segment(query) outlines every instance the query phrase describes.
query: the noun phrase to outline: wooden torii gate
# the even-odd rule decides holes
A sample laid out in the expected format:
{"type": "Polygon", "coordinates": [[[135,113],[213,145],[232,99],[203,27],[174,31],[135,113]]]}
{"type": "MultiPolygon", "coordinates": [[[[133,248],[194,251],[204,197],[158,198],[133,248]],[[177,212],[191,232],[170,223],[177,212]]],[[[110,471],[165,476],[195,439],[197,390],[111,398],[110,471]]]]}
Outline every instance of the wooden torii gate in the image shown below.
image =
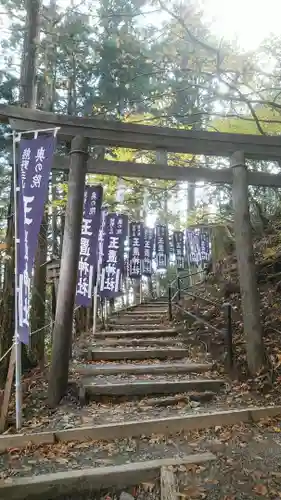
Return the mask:
{"type": "MultiPolygon", "coordinates": [[[[64,361],[68,363],[68,354],[70,350],[78,262],[85,177],[87,172],[120,176],[167,179],[179,181],[202,181],[232,184],[236,248],[242,300],[244,327],[247,336],[251,336],[257,353],[260,347],[261,325],[259,320],[259,297],[255,269],[248,202],[248,185],[281,187],[281,175],[247,171],[244,158],[277,161],[281,159],[281,138],[276,136],[261,136],[200,131],[190,131],[134,124],[127,124],[111,121],[61,115],[0,104],[0,122],[9,123],[14,130],[22,131],[60,127],[58,134],[61,141],[71,140],[71,149],[69,157],[56,156],[53,168],[60,170],[69,170],[69,185],[58,294],[56,315],[53,336],[55,358],[52,359],[50,379],[61,375],[62,382],[61,387],[67,388],[67,371],[62,366],[64,361]],[[151,164],[96,160],[88,154],[89,146],[116,146],[136,149],[186,153],[198,155],[230,157],[230,169],[217,169],[181,167],[164,164],[151,164]]],[[[55,404],[61,399],[62,394],[52,392],[49,399],[55,404]]]]}

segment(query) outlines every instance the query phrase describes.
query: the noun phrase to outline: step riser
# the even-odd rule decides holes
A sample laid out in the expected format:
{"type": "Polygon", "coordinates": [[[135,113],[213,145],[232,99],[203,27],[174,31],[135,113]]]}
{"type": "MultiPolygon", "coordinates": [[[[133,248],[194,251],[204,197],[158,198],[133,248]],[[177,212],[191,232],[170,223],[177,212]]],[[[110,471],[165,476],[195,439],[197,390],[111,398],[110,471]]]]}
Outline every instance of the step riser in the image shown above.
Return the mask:
{"type": "Polygon", "coordinates": [[[156,325],[160,323],[161,325],[161,318],[150,319],[142,318],[125,318],[121,317],[115,320],[111,319],[109,322],[110,325],[122,325],[127,326],[132,325],[132,326],[136,325],[134,329],[138,329],[139,325],[156,325]]]}
{"type": "Polygon", "coordinates": [[[114,375],[122,373],[123,374],[140,375],[153,374],[157,375],[164,374],[193,373],[202,373],[213,370],[211,364],[178,364],[169,364],[161,365],[157,364],[143,365],[126,365],[122,364],[113,366],[92,366],[88,365],[84,367],[76,367],[75,371],[79,374],[85,377],[88,377],[100,375],[114,375]]]}
{"type": "MultiPolygon", "coordinates": [[[[110,332],[110,328],[112,330],[129,331],[142,330],[146,331],[150,328],[147,327],[150,326],[150,327],[152,331],[160,327],[162,327],[162,325],[156,324],[152,324],[150,325],[139,323],[141,324],[119,324],[115,323],[113,324],[109,324],[108,326],[110,332]]],[[[151,336],[151,331],[150,334],[151,336]]]]}
{"type": "Polygon", "coordinates": [[[168,319],[167,315],[156,316],[152,316],[144,315],[142,316],[124,316],[116,318],[116,322],[120,324],[121,323],[135,324],[136,323],[147,324],[149,325],[154,323],[158,324],[165,323],[168,319]]]}
{"type": "Polygon", "coordinates": [[[118,317],[123,318],[129,318],[127,319],[134,318],[141,318],[141,319],[149,317],[150,318],[162,318],[162,317],[167,315],[168,314],[167,311],[159,312],[160,313],[155,312],[151,313],[147,311],[141,312],[139,312],[135,311],[137,312],[127,313],[123,314],[118,317]]]}
{"type": "Polygon", "coordinates": [[[192,391],[201,392],[210,391],[219,392],[224,385],[221,381],[211,380],[203,380],[205,381],[193,380],[195,381],[170,382],[154,383],[156,382],[146,383],[111,384],[107,385],[89,385],[83,384],[80,394],[81,399],[85,398],[88,399],[94,399],[99,396],[120,397],[126,396],[131,397],[142,397],[150,395],[168,395],[172,394],[194,392],[192,391]]]}
{"type": "Polygon", "coordinates": [[[174,346],[179,343],[184,345],[184,341],[182,338],[164,339],[151,338],[143,339],[127,338],[123,339],[108,340],[106,339],[102,342],[98,342],[95,344],[97,348],[98,347],[116,346],[120,345],[129,347],[133,345],[140,346],[148,346],[152,345],[167,346],[174,346]]]}
{"type": "Polygon", "coordinates": [[[130,318],[124,317],[122,317],[110,320],[109,324],[115,325],[113,324],[136,325],[140,324],[143,325],[148,325],[148,327],[152,324],[159,324],[164,323],[164,319],[163,317],[155,318],[148,318],[144,316],[143,318],[139,317],[130,318]]]}
{"type": "Polygon", "coordinates": [[[148,336],[155,338],[156,337],[163,337],[167,336],[167,337],[171,336],[177,332],[173,331],[172,331],[168,329],[166,330],[148,330],[134,331],[133,329],[128,331],[123,330],[115,331],[97,332],[94,337],[94,339],[98,339],[117,338],[121,338],[130,337],[134,336],[134,338],[142,338],[148,336]]]}
{"type": "Polygon", "coordinates": [[[168,304],[160,304],[160,305],[136,306],[133,308],[126,311],[126,312],[143,311],[157,311],[158,314],[158,312],[167,311],[168,309],[168,304]]]}
{"type": "Polygon", "coordinates": [[[1,500],[6,499],[14,500],[31,499],[49,500],[57,498],[76,498],[79,493],[79,498],[100,498],[101,491],[106,488],[107,491],[112,490],[122,490],[129,487],[132,491],[136,484],[142,484],[151,482],[155,483],[156,478],[160,476],[162,467],[175,467],[207,463],[216,459],[215,455],[211,453],[203,453],[183,456],[176,458],[172,457],[161,459],[111,466],[65,471],[63,472],[43,474],[39,476],[28,477],[4,480],[0,485],[0,496],[1,500]]]}
{"type": "Polygon", "coordinates": [[[137,309],[122,311],[117,311],[112,313],[110,317],[127,316],[131,317],[136,316],[143,316],[147,314],[147,315],[152,316],[158,316],[169,313],[167,308],[163,309],[156,309],[158,310],[152,309],[143,309],[135,308],[137,309]]]}
{"type": "Polygon", "coordinates": [[[182,359],[189,356],[187,350],[176,350],[172,349],[168,350],[158,350],[156,349],[151,351],[134,350],[125,352],[120,350],[120,351],[97,352],[89,351],[87,354],[87,359],[93,361],[105,361],[134,360],[144,360],[157,359],[161,360],[166,359],[182,359]]]}

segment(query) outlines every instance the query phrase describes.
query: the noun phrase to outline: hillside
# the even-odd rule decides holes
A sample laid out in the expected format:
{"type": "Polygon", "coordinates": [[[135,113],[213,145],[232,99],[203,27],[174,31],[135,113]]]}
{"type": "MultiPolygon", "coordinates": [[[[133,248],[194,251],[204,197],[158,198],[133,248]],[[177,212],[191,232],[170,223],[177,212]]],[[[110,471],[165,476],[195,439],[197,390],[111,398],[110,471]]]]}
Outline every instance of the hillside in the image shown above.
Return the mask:
{"type": "Polygon", "coordinates": [[[228,301],[232,307],[233,338],[234,356],[234,367],[231,371],[232,378],[249,383],[252,388],[264,392],[279,390],[279,386],[281,378],[281,320],[280,305],[281,277],[281,221],[275,221],[264,232],[263,236],[254,238],[254,247],[258,286],[260,293],[261,319],[263,330],[266,355],[264,370],[254,380],[249,377],[246,360],[245,337],[243,327],[239,281],[235,251],[234,250],[216,265],[216,272],[208,275],[203,283],[197,285],[185,293],[185,297],[181,301],[181,305],[187,310],[211,325],[210,329],[200,321],[195,321],[182,311],[177,310],[176,321],[182,321],[184,316],[184,327],[186,331],[191,331],[194,337],[201,342],[205,342],[221,369],[224,368],[226,356],[224,330],[226,325],[225,310],[222,305],[228,301]],[[188,294],[193,292],[193,296],[188,294]],[[220,331],[215,331],[213,327],[220,331]]]}

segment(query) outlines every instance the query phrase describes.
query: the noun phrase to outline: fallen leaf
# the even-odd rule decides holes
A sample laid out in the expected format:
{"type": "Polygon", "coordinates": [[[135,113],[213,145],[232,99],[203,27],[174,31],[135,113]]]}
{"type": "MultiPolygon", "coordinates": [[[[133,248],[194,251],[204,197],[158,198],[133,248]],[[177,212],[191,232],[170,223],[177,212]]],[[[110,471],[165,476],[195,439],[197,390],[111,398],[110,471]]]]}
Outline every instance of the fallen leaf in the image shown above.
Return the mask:
{"type": "Polygon", "coordinates": [[[146,492],[152,492],[155,487],[155,484],[154,483],[144,482],[145,483],[141,483],[142,489],[146,492]]]}
{"type": "Polygon", "coordinates": [[[182,493],[188,498],[193,499],[197,499],[201,498],[202,499],[206,498],[206,490],[200,487],[199,488],[193,487],[187,487],[189,488],[185,488],[182,493]]]}
{"type": "Polygon", "coordinates": [[[270,474],[272,474],[272,476],[274,476],[278,478],[281,478],[281,472],[274,471],[270,474]]]}
{"type": "Polygon", "coordinates": [[[179,470],[177,471],[184,472],[187,470],[187,469],[185,465],[184,464],[180,464],[182,465],[179,465],[177,469],[179,470]]]}
{"type": "Polygon", "coordinates": [[[266,486],[262,484],[260,484],[256,485],[253,489],[257,494],[264,496],[268,494],[268,490],[266,486]]]}
{"type": "Polygon", "coordinates": [[[55,460],[57,463],[64,465],[64,464],[68,464],[69,462],[69,460],[64,458],[57,457],[55,460]]]}

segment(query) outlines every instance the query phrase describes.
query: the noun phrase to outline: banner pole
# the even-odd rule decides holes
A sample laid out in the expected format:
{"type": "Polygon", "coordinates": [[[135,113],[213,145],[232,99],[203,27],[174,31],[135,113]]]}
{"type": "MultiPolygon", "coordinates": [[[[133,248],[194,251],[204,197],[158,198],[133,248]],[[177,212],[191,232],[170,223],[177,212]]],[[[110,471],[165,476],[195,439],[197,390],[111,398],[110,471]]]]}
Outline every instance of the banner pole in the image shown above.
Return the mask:
{"type": "Polygon", "coordinates": [[[94,289],[93,307],[93,334],[94,336],[96,332],[97,314],[97,286],[95,286],[94,289]]]}
{"type": "Polygon", "coordinates": [[[142,302],[142,276],[140,276],[140,305],[142,302]]]}
{"type": "MultiPolygon", "coordinates": [[[[130,286],[130,226],[129,215],[128,217],[127,231],[128,235],[128,251],[126,275],[127,275],[127,294],[126,298],[127,304],[125,305],[129,306],[130,286]]],[[[135,300],[135,296],[133,299],[133,303],[135,300]]]]}
{"type": "Polygon", "coordinates": [[[21,137],[13,131],[13,177],[14,199],[14,216],[15,238],[15,340],[14,338],[15,346],[15,391],[16,413],[16,429],[20,430],[22,426],[22,416],[21,377],[22,373],[21,360],[21,343],[19,338],[18,323],[18,301],[19,293],[18,270],[18,247],[19,243],[18,226],[18,205],[17,201],[19,189],[17,179],[16,150],[16,143],[21,137]]]}
{"type": "MultiPolygon", "coordinates": [[[[98,259],[97,270],[96,283],[94,288],[93,307],[93,335],[97,334],[96,333],[97,319],[97,305],[98,289],[98,285],[100,277],[101,259],[101,251],[99,251],[99,255],[98,259]]],[[[103,223],[102,221],[101,226],[103,223]]]]}
{"type": "Polygon", "coordinates": [[[101,210],[100,228],[99,235],[98,257],[97,270],[96,284],[94,288],[93,309],[93,334],[95,335],[96,331],[97,321],[97,306],[98,290],[98,286],[100,278],[102,264],[103,250],[103,235],[105,223],[106,216],[106,212],[105,210],[101,210]]]}
{"type": "Polygon", "coordinates": [[[101,265],[101,261],[102,255],[101,257],[101,252],[99,252],[99,257],[98,261],[97,270],[96,284],[94,288],[93,310],[93,332],[94,336],[96,334],[97,318],[97,306],[98,290],[98,286],[100,278],[101,265]]]}

